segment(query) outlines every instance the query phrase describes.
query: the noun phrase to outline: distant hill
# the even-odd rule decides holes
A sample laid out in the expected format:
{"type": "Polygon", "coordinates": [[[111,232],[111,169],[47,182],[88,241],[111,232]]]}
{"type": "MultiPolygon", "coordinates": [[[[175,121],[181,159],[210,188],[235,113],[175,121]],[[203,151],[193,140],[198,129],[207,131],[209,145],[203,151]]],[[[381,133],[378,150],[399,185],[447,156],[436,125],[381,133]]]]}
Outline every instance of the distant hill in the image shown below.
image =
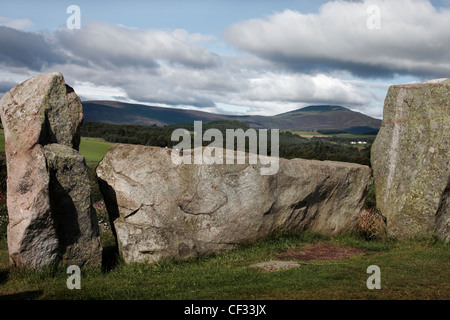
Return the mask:
{"type": "Polygon", "coordinates": [[[360,134],[377,131],[380,128],[381,120],[372,118],[361,113],[352,111],[342,106],[320,105],[311,106],[273,116],[261,116],[257,115],[239,116],[217,114],[192,110],[158,107],[139,104],[133,104],[114,101],[84,101],[83,106],[85,121],[92,121],[108,123],[121,124],[158,125],[158,126],[178,124],[192,123],[197,120],[205,122],[219,120],[235,120],[243,122],[254,128],[268,128],[306,130],[323,130],[336,129],[345,130],[360,134]]]}

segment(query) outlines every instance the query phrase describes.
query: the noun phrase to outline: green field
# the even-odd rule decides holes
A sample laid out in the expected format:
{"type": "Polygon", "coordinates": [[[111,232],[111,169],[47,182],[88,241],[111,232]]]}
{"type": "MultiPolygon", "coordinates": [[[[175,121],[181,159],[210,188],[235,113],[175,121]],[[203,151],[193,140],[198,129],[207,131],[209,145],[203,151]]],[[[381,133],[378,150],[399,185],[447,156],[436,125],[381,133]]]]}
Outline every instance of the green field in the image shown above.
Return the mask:
{"type": "Polygon", "coordinates": [[[374,138],[377,136],[375,135],[365,135],[361,134],[345,133],[341,133],[337,134],[331,134],[327,136],[331,136],[343,138],[349,138],[357,140],[360,139],[374,138]]]}
{"type": "Polygon", "coordinates": [[[15,269],[9,266],[6,239],[0,239],[0,299],[90,299],[101,300],[105,299],[120,300],[124,299],[165,300],[241,299],[246,300],[308,300],[312,299],[365,300],[379,299],[412,300],[450,300],[450,245],[430,239],[403,241],[366,241],[354,236],[344,235],[335,238],[303,232],[271,236],[256,244],[243,246],[235,250],[217,255],[197,257],[186,260],[172,260],[159,262],[151,265],[141,264],[126,264],[111,255],[112,238],[103,239],[107,265],[102,269],[82,269],[80,290],[69,290],[66,285],[68,277],[65,268],[49,269],[38,272],[15,269]],[[300,250],[309,244],[327,244],[339,248],[356,248],[364,251],[360,255],[342,260],[318,260],[300,261],[300,267],[292,269],[273,272],[251,268],[251,264],[278,259],[278,255],[286,250],[300,250]],[[366,284],[369,277],[367,270],[373,264],[380,268],[380,289],[369,289],[366,284]]]}
{"type": "Polygon", "coordinates": [[[307,131],[291,129],[287,129],[289,130],[281,130],[284,132],[290,132],[293,134],[299,135],[299,136],[307,138],[318,137],[328,137],[328,136],[317,132],[311,131],[307,131]]]}
{"type": "MultiPolygon", "coordinates": [[[[87,162],[96,162],[96,163],[100,162],[107,151],[113,144],[105,141],[99,138],[81,137],[80,149],[80,153],[84,156],[87,162]]],[[[4,133],[3,129],[0,129],[0,152],[5,152],[5,142],[4,133]]]]}
{"type": "Polygon", "coordinates": [[[113,144],[105,141],[102,139],[98,138],[82,137],[80,145],[80,152],[85,158],[87,162],[100,162],[107,151],[113,144]]]}
{"type": "Polygon", "coordinates": [[[345,138],[358,140],[361,139],[375,138],[376,135],[365,135],[361,134],[345,133],[325,134],[317,132],[311,131],[307,131],[290,129],[288,130],[283,130],[281,131],[287,132],[291,132],[292,134],[296,134],[302,137],[310,138],[315,137],[320,137],[324,138],[331,137],[345,138]]]}

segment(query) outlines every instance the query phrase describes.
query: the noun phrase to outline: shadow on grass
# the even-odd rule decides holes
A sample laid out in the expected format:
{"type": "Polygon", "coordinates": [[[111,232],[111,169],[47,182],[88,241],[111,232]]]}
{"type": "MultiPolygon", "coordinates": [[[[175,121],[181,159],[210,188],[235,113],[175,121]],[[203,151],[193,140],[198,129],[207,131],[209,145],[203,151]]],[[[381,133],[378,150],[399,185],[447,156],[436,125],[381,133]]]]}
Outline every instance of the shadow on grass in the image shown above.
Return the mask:
{"type": "Polygon", "coordinates": [[[43,294],[43,290],[31,290],[33,291],[28,291],[12,294],[4,295],[0,295],[0,300],[33,300],[38,298],[43,294]]]}
{"type": "Polygon", "coordinates": [[[1,285],[5,284],[8,280],[9,276],[9,270],[0,270],[0,285],[1,285]]]}
{"type": "MultiPolygon", "coordinates": [[[[43,290],[32,290],[30,291],[26,291],[12,294],[0,295],[0,300],[33,300],[38,298],[43,294],[43,290]]],[[[0,285],[6,284],[9,280],[10,272],[8,269],[3,269],[5,270],[0,270],[0,285]]]]}
{"type": "Polygon", "coordinates": [[[106,246],[103,248],[102,255],[102,271],[106,273],[111,271],[111,270],[115,268],[118,263],[118,251],[117,246],[106,246]]]}

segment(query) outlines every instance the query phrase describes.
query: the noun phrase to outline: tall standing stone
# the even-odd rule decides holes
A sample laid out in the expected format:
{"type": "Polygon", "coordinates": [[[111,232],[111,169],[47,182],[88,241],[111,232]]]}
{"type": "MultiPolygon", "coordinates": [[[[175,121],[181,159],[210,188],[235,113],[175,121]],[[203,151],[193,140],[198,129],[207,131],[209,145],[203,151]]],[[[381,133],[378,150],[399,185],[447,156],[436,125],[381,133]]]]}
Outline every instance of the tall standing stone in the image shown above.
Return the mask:
{"type": "Polygon", "coordinates": [[[7,232],[10,261],[14,266],[39,269],[46,265],[59,264],[71,264],[97,266],[101,265],[101,247],[98,224],[91,202],[87,169],[85,161],[78,151],[80,140],[79,129],[83,119],[83,112],[81,102],[73,89],[65,84],[63,76],[59,73],[51,73],[34,77],[11,89],[0,101],[0,114],[4,129],[7,164],[7,204],[9,220],[7,232]]]}
{"type": "Polygon", "coordinates": [[[450,207],[449,203],[450,175],[450,79],[438,79],[423,83],[391,86],[385,99],[383,121],[379,132],[373,145],[371,155],[376,195],[377,206],[386,220],[388,233],[392,236],[402,238],[406,237],[427,236],[435,234],[442,239],[450,242],[450,207]]]}

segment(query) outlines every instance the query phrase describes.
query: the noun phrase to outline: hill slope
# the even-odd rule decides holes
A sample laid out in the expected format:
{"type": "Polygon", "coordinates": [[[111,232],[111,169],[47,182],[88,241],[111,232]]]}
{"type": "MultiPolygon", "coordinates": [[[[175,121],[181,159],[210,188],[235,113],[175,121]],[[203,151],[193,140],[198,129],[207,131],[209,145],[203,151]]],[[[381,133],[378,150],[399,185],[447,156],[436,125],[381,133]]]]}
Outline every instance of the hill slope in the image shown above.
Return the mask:
{"type": "Polygon", "coordinates": [[[85,101],[83,105],[85,121],[91,121],[120,124],[160,125],[167,125],[188,123],[192,123],[197,120],[204,122],[218,120],[237,120],[246,123],[252,127],[257,128],[265,128],[292,129],[303,130],[348,129],[357,133],[364,133],[379,129],[382,121],[340,106],[331,106],[327,105],[317,106],[312,106],[272,116],[260,116],[256,115],[240,116],[225,115],[191,110],[158,107],[139,104],[134,104],[112,101],[85,101]]]}

